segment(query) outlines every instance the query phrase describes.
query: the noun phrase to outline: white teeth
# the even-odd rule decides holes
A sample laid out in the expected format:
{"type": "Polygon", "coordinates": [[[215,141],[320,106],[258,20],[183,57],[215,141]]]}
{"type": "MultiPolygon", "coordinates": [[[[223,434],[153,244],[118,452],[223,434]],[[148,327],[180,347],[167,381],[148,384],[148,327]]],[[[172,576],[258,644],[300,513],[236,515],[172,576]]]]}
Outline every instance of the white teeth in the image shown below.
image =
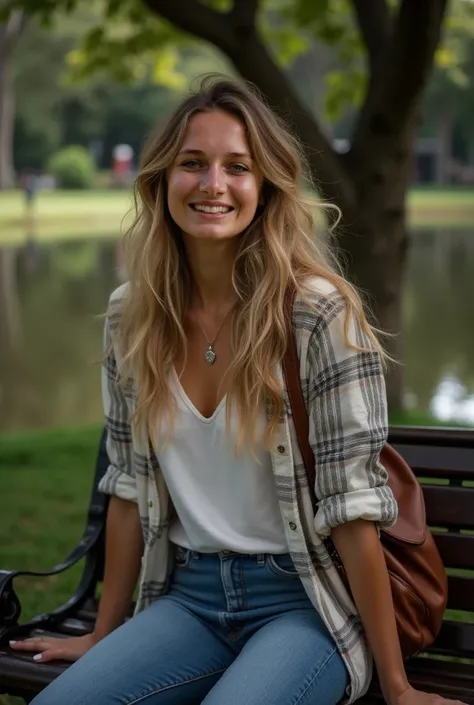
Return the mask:
{"type": "Polygon", "coordinates": [[[194,208],[199,211],[207,213],[226,213],[230,212],[231,208],[222,206],[210,206],[204,205],[194,204],[194,208]]]}

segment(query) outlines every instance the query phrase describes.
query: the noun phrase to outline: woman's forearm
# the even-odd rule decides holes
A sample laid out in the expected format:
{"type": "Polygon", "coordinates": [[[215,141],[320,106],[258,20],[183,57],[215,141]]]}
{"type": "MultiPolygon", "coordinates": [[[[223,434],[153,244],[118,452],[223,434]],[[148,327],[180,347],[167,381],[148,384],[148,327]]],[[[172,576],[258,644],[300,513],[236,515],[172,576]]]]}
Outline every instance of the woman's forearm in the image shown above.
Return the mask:
{"type": "Polygon", "coordinates": [[[409,687],[402,656],[397,631],[390,584],[383,553],[376,527],[372,521],[358,520],[339,526],[333,530],[331,537],[346,571],[353,598],[359,612],[367,639],[373,655],[380,683],[385,698],[388,704],[409,687]]]}
{"type": "Polygon", "coordinates": [[[133,593],[139,576],[143,549],[143,541],[137,504],[114,496],[110,500],[107,517],[106,534],[105,568],[102,594],[94,633],[99,640],[122,624],[129,613],[133,597],[133,593]]]}

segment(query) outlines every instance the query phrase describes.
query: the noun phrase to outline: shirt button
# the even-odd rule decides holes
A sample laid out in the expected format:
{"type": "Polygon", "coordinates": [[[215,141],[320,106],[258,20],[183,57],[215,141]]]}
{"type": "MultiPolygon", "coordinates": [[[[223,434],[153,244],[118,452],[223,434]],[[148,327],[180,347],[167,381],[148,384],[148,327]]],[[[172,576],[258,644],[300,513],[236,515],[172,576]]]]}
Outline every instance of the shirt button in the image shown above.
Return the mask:
{"type": "Polygon", "coordinates": [[[148,507],[151,508],[153,507],[153,502],[150,498],[148,501],[148,507]]]}
{"type": "Polygon", "coordinates": [[[289,522],[289,526],[292,531],[295,531],[297,529],[297,525],[293,522],[289,522]]]}
{"type": "Polygon", "coordinates": [[[285,450],[285,446],[281,445],[279,445],[278,444],[277,449],[280,454],[284,454],[286,449],[285,450]]]}

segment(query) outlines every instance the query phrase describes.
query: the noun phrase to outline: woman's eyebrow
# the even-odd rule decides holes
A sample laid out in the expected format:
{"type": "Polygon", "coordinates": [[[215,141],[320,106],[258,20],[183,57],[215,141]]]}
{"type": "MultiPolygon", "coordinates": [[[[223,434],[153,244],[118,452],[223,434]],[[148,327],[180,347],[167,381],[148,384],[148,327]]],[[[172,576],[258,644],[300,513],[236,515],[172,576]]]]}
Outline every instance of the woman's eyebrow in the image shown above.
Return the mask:
{"type": "MultiPolygon", "coordinates": [[[[225,154],[226,157],[245,158],[252,159],[251,154],[244,152],[230,152],[225,154]]],[[[198,155],[202,155],[206,154],[201,150],[195,149],[184,149],[179,152],[178,156],[193,154],[198,155]]]]}

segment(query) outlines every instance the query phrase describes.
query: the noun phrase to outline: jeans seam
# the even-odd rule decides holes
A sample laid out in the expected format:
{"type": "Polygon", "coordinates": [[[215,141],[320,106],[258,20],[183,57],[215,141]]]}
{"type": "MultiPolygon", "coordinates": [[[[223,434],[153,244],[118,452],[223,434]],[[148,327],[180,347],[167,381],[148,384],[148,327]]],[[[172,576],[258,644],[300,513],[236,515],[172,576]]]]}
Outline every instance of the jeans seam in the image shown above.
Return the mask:
{"type": "Polygon", "coordinates": [[[215,671],[192,678],[170,685],[156,688],[149,692],[136,698],[133,700],[128,701],[123,705],[135,705],[143,701],[149,697],[173,688],[188,684],[219,674],[222,674],[228,669],[224,668],[215,671]]]}
{"type": "Polygon", "coordinates": [[[327,657],[320,666],[318,670],[314,673],[311,679],[302,692],[298,698],[294,703],[294,705],[298,705],[301,701],[304,696],[315,680],[326,666],[329,661],[337,652],[337,648],[334,648],[328,655],[327,657]]]}
{"type": "Polygon", "coordinates": [[[243,559],[241,559],[240,564],[240,577],[242,596],[242,609],[244,610],[247,608],[246,595],[245,583],[244,576],[243,559]]]}
{"type": "Polygon", "coordinates": [[[295,572],[291,571],[287,571],[287,570],[280,567],[275,560],[273,554],[268,554],[268,567],[272,573],[278,577],[291,579],[298,578],[299,574],[295,568],[295,572]]]}

